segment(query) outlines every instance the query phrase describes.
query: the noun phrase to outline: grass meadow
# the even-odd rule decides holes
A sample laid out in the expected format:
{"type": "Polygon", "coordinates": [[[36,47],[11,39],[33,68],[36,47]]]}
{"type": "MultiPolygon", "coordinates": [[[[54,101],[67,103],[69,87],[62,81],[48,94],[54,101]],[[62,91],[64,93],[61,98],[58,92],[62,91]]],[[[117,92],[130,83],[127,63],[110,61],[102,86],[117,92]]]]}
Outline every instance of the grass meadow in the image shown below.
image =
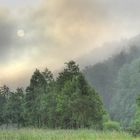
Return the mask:
{"type": "Polygon", "coordinates": [[[93,130],[46,130],[40,129],[42,130],[34,129],[23,129],[19,130],[0,130],[0,140],[140,140],[140,138],[139,137],[135,138],[128,134],[129,133],[119,132],[96,132],[93,130]]]}

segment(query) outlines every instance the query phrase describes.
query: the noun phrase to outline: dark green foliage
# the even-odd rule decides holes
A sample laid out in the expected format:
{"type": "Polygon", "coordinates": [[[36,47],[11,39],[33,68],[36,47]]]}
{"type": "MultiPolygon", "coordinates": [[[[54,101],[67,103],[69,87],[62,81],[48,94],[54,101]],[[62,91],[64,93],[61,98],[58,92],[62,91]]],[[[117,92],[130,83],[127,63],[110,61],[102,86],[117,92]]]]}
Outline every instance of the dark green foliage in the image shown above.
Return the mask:
{"type": "Polygon", "coordinates": [[[90,87],[82,73],[80,72],[79,67],[74,61],[69,61],[71,62],[67,63],[63,71],[59,73],[58,77],[55,81],[51,72],[47,69],[42,72],[36,69],[31,78],[30,84],[26,89],[25,94],[22,89],[19,89],[15,92],[10,92],[5,86],[3,91],[1,89],[1,97],[0,95],[2,115],[0,119],[1,124],[7,123],[16,124],[19,126],[17,127],[24,126],[42,127],[55,128],[88,128],[86,127],[102,128],[103,116],[105,113],[102,102],[98,94],[94,89],[90,87]]]}
{"type": "Polygon", "coordinates": [[[56,108],[55,107],[56,110],[52,113],[56,114],[53,116],[56,117],[55,127],[68,128],[74,128],[89,127],[93,125],[98,125],[102,123],[102,117],[104,113],[103,106],[101,101],[97,93],[89,86],[84,77],[80,71],[78,65],[76,65],[74,61],[70,61],[69,63],[66,63],[66,67],[64,69],[59,75],[55,83],[56,87],[54,90],[55,93],[52,95],[57,96],[53,98],[57,100],[56,101],[52,100],[55,102],[56,108]]]}
{"type": "Polygon", "coordinates": [[[6,122],[7,121],[6,116],[7,115],[6,112],[7,114],[5,106],[7,102],[7,100],[10,94],[9,88],[8,87],[4,85],[4,86],[0,88],[0,124],[2,124],[6,122]]]}
{"type": "Polygon", "coordinates": [[[25,115],[27,119],[26,123],[29,125],[33,125],[37,127],[41,127],[42,125],[42,108],[41,104],[42,100],[42,95],[43,97],[46,93],[47,95],[47,89],[50,83],[51,82],[53,81],[53,77],[51,73],[47,68],[42,74],[39,70],[37,70],[35,71],[32,77],[30,82],[30,86],[29,87],[28,86],[26,90],[25,103],[25,115]]]}
{"type": "Polygon", "coordinates": [[[88,127],[95,126],[95,128],[98,124],[102,124],[102,119],[104,112],[102,103],[98,95],[94,90],[90,88],[86,81],[84,77],[80,72],[75,78],[75,76],[71,79],[73,80],[69,80],[65,83],[64,88],[62,88],[60,93],[57,96],[57,112],[60,116],[61,123],[64,128],[75,128],[88,127]]]}
{"type": "Polygon", "coordinates": [[[66,66],[62,72],[58,74],[60,75],[58,76],[57,81],[57,86],[58,90],[62,90],[60,89],[63,88],[66,81],[71,80],[72,80],[72,79],[75,75],[76,77],[78,73],[79,75],[79,69],[78,65],[75,65],[77,64],[73,61],[68,62],[70,63],[66,63],[65,62],[66,66]]]}
{"type": "Polygon", "coordinates": [[[135,115],[132,122],[131,129],[132,134],[135,136],[139,135],[140,137],[140,95],[138,95],[138,97],[136,101],[137,104],[136,111],[135,115]]]}
{"type": "Polygon", "coordinates": [[[17,91],[13,93],[10,93],[10,95],[8,99],[7,100],[7,104],[6,102],[5,109],[6,109],[5,111],[8,124],[9,123],[13,123],[18,125],[19,128],[22,124],[23,126],[23,120],[24,122],[23,115],[23,96],[24,98],[23,90],[19,88],[18,90],[17,88],[17,91]]]}

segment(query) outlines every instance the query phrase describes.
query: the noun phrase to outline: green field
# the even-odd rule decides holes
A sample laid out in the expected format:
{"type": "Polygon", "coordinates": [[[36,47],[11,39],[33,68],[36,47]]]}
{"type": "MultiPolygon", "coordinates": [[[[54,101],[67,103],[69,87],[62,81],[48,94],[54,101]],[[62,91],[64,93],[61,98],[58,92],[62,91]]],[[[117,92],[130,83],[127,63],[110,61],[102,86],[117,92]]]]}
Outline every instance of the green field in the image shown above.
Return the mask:
{"type": "Polygon", "coordinates": [[[126,133],[120,132],[96,132],[92,130],[45,130],[27,129],[23,129],[21,130],[0,130],[0,140],[140,140],[140,138],[135,138],[130,135],[126,133]]]}

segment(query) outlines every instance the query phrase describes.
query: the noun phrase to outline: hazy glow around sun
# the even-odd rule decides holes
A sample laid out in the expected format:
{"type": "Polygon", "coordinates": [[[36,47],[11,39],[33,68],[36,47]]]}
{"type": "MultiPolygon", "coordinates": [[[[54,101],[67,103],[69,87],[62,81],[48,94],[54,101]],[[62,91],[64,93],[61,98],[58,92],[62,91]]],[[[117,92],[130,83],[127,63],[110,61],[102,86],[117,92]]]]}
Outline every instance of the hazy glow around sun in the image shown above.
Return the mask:
{"type": "Polygon", "coordinates": [[[20,37],[24,37],[25,35],[25,31],[22,29],[18,29],[17,32],[17,36],[20,37]]]}

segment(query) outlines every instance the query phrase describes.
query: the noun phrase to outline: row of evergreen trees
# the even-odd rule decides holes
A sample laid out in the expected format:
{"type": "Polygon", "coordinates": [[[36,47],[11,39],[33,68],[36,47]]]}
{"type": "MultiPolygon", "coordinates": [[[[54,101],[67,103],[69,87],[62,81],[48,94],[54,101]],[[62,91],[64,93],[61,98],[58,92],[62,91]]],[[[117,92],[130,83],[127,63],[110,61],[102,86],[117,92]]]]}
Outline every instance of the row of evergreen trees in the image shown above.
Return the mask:
{"type": "Polygon", "coordinates": [[[73,61],[69,61],[71,62],[67,63],[63,71],[59,73],[58,77],[54,80],[53,74],[46,68],[45,71],[41,72],[38,70],[35,71],[32,76],[30,81],[30,85],[26,89],[24,92],[22,88],[18,88],[15,92],[11,92],[8,87],[4,86],[0,89],[0,124],[18,124],[18,127],[23,126],[43,127],[54,128],[73,128],[98,127],[102,127],[103,120],[103,116],[105,113],[102,102],[98,94],[94,89],[90,87],[85,78],[79,69],[79,66],[73,61]]]}

